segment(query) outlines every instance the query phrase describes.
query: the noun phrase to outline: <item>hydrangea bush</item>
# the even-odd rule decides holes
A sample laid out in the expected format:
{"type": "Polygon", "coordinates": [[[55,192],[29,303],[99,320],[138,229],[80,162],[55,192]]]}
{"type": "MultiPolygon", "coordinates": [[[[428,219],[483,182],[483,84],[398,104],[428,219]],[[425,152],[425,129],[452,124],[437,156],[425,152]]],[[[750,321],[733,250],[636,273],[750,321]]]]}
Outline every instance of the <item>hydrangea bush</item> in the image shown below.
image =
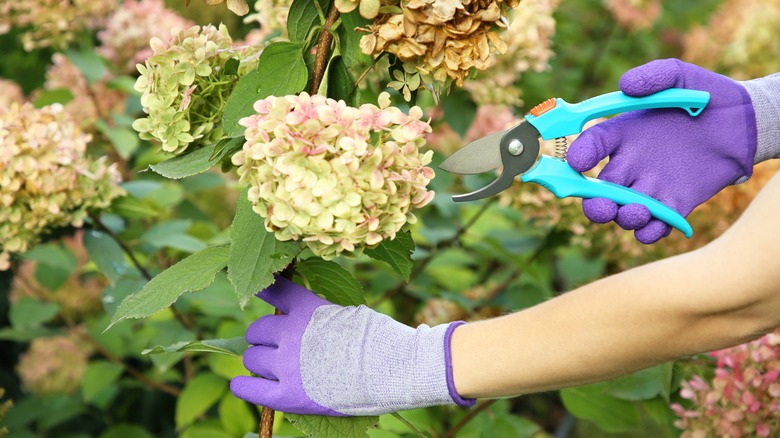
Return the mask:
{"type": "MultiPolygon", "coordinates": [[[[603,384],[505,400],[484,400],[472,411],[437,407],[381,417],[336,418],[290,415],[248,405],[227,392],[227,380],[241,373],[246,326],[274,310],[253,296],[282,274],[341,305],[367,304],[409,325],[489,318],[539,303],[585,282],[636,263],[700,246],[727,226],[748,203],[772,169],[759,167],[750,182],[721,195],[692,217],[697,237],[683,241],[672,237],[656,250],[641,246],[618,227],[589,224],[575,200],[559,200],[538,185],[517,184],[497,197],[474,203],[453,203],[449,196],[486,185],[495,175],[457,176],[432,170],[447,156],[467,142],[517,123],[530,106],[554,96],[576,101],[614,90],[623,71],[661,53],[676,55],[707,19],[709,6],[667,1],[557,0],[334,0],[74,1],[27,0],[0,4],[0,40],[6,50],[0,64],[0,102],[0,296],[9,296],[0,305],[0,378],[15,406],[4,420],[12,433],[54,436],[248,436],[378,437],[549,436],[570,425],[572,415],[581,435],[599,436],[595,429],[655,436],[677,435],[674,421],[688,418],[686,433],[711,426],[690,399],[674,412],[667,401],[678,391],[671,363],[603,384]]],[[[762,383],[736,398],[716,381],[685,384],[723,393],[731,405],[709,407],[730,418],[730,426],[774,432],[775,423],[757,415],[771,410],[772,371],[761,370],[762,383]],[[733,409],[739,401],[748,414],[737,420],[733,409]]],[[[760,24],[735,26],[717,13],[709,23],[740,30],[722,45],[765,47],[772,30],[771,2],[747,3],[739,18],[760,24]]],[[[732,383],[753,367],[774,368],[771,357],[757,365],[746,359],[722,366],[732,383]]]]}

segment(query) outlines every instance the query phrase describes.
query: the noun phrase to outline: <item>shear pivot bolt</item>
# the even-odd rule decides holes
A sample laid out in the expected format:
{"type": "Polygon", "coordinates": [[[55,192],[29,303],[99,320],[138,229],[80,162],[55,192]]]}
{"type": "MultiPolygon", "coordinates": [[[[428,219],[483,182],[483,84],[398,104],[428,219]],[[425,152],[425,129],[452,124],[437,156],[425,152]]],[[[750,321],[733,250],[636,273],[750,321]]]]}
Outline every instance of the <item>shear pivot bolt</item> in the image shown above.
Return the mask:
{"type": "Polygon", "coordinates": [[[523,151],[524,150],[524,146],[522,142],[516,139],[512,139],[514,140],[511,140],[508,146],[508,151],[511,155],[516,156],[520,155],[523,151]]]}

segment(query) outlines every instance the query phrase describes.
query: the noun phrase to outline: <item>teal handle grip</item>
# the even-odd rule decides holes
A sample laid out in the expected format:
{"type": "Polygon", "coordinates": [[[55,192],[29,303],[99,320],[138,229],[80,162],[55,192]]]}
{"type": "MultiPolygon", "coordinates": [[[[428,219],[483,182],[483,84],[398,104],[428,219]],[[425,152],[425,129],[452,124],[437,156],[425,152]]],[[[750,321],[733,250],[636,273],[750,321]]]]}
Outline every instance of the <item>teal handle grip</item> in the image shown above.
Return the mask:
{"type": "Polygon", "coordinates": [[[688,238],[692,237],[693,232],[689,223],[677,212],[661,202],[651,197],[626,187],[597,179],[586,177],[571,168],[565,161],[548,156],[542,155],[534,166],[520,177],[523,182],[531,182],[541,185],[550,191],[558,198],[572,197],[589,198],[607,198],[621,205],[635,203],[643,205],[648,208],[653,217],[679,230],[688,238]]]}
{"type": "Polygon", "coordinates": [[[681,108],[685,110],[692,116],[698,116],[710,100],[710,93],[703,91],[675,88],[671,88],[643,97],[631,97],[619,91],[605,94],[575,104],[571,104],[559,98],[546,102],[538,107],[545,105],[549,107],[554,103],[554,107],[543,112],[537,116],[530,114],[526,116],[526,120],[538,130],[542,138],[546,140],[574,134],[581,132],[586,122],[599,117],[635,110],[662,108],[681,108]]]}

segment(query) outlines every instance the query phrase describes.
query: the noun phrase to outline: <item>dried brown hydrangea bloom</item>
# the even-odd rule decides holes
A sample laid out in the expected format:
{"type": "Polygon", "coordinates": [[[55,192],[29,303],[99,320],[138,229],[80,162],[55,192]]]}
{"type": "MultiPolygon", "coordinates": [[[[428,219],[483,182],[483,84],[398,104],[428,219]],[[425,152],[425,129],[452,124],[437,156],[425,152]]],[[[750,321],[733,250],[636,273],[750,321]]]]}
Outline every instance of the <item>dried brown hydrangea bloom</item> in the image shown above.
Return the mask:
{"type": "Polygon", "coordinates": [[[423,82],[445,84],[454,81],[459,86],[474,69],[483,70],[490,66],[490,55],[495,52],[502,53],[506,50],[506,45],[498,35],[498,30],[507,26],[506,14],[509,9],[517,6],[521,0],[409,0],[411,1],[385,7],[368,27],[362,30],[368,33],[360,40],[363,53],[375,55],[385,51],[391,53],[407,65],[413,65],[423,77],[423,82]]]}

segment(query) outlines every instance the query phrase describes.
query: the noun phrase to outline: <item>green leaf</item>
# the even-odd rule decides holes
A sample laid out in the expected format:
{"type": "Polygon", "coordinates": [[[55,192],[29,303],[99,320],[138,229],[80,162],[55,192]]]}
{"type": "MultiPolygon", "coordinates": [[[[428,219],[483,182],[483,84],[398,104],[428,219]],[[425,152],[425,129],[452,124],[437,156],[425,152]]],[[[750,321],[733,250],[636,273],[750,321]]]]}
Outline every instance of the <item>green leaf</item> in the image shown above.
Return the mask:
{"type": "Polygon", "coordinates": [[[314,2],[318,1],[322,11],[328,11],[329,7],[329,0],[293,0],[289,10],[287,21],[288,37],[291,42],[297,42],[304,43],[310,30],[318,24],[320,20],[319,14],[316,6],[314,2]]]}
{"type": "Polygon", "coordinates": [[[247,188],[240,195],[235,216],[230,231],[231,245],[228,266],[228,277],[233,285],[243,308],[250,298],[273,282],[273,274],[285,268],[296,254],[300,251],[300,244],[293,241],[283,242],[277,241],[273,234],[268,232],[265,228],[263,218],[253,211],[252,206],[247,197],[247,188]]]}
{"type": "Polygon", "coordinates": [[[604,392],[604,384],[590,385],[565,389],[559,392],[563,402],[568,411],[576,417],[591,421],[601,429],[612,433],[628,431],[637,428],[642,421],[637,407],[634,403],[612,397],[604,392]]]}
{"type": "Polygon", "coordinates": [[[248,345],[243,337],[234,337],[236,338],[216,339],[204,340],[188,342],[181,342],[168,346],[156,346],[150,349],[145,350],[141,353],[145,355],[150,354],[170,353],[179,352],[202,352],[223,354],[236,357],[241,357],[248,346],[248,345]]]}
{"type": "Polygon", "coordinates": [[[252,71],[240,78],[224,107],[223,120],[223,129],[228,137],[237,137],[243,134],[243,128],[238,123],[240,119],[254,113],[253,106],[256,101],[272,95],[281,96],[295,94],[305,89],[308,82],[308,71],[303,56],[303,44],[290,42],[274,42],[265,48],[259,58],[257,69],[252,71]]]}
{"type": "Polygon", "coordinates": [[[335,417],[311,415],[286,414],[286,417],[295,427],[308,436],[319,438],[364,438],[368,436],[366,432],[370,428],[375,427],[379,420],[378,416],[360,417],[335,417]]]}
{"type": "Polygon", "coordinates": [[[219,417],[221,423],[224,430],[234,436],[242,436],[253,431],[257,425],[257,421],[252,411],[246,402],[236,397],[231,394],[227,394],[220,402],[218,409],[219,417]]]}
{"type": "Polygon", "coordinates": [[[179,179],[198,174],[207,171],[213,164],[210,159],[216,145],[214,144],[197,149],[185,155],[180,155],[150,166],[153,171],[169,179],[179,179]]]}
{"type": "Polygon", "coordinates": [[[64,53],[67,58],[82,72],[89,83],[93,84],[100,80],[109,72],[101,57],[93,50],[85,50],[81,51],[67,50],[64,53]]]}
{"type": "Polygon", "coordinates": [[[34,328],[27,327],[18,329],[9,327],[0,329],[0,340],[6,340],[16,342],[29,342],[34,339],[39,338],[55,336],[59,334],[58,330],[40,327],[34,328]]]}
{"type": "Polygon", "coordinates": [[[159,215],[158,209],[149,201],[140,199],[133,196],[122,196],[113,200],[111,205],[109,211],[125,218],[136,219],[152,218],[159,215]]]}
{"type": "Polygon", "coordinates": [[[354,85],[355,79],[347,68],[342,56],[334,56],[330,61],[326,78],[328,86],[327,91],[327,96],[337,100],[342,100],[351,105],[355,104],[356,91],[354,85]]]}
{"type": "Polygon", "coordinates": [[[42,90],[35,98],[33,103],[36,108],[41,108],[55,103],[66,104],[71,101],[74,97],[71,91],[65,88],[56,88],[58,89],[42,90]]]}
{"type": "Polygon", "coordinates": [[[625,400],[633,401],[654,399],[657,396],[668,396],[672,382],[673,364],[670,362],[657,366],[653,367],[613,380],[609,382],[607,392],[613,396],[625,400]]]}
{"type": "Polygon", "coordinates": [[[33,329],[52,319],[57,313],[59,309],[59,305],[55,303],[45,303],[30,297],[24,297],[12,304],[9,314],[9,319],[14,329],[33,329]]]}
{"type": "Polygon", "coordinates": [[[397,233],[395,238],[391,240],[388,239],[384,240],[374,248],[365,250],[365,254],[370,257],[387,263],[408,282],[410,278],[413,263],[411,255],[415,248],[415,243],[409,231],[402,231],[397,233]]]}
{"type": "Polygon", "coordinates": [[[194,252],[199,251],[205,248],[206,244],[193,236],[186,234],[191,225],[191,221],[187,220],[170,220],[155,225],[142,235],[141,241],[155,248],[163,248],[167,247],[189,252],[194,252]]]}
{"type": "Polygon", "coordinates": [[[177,431],[193,423],[197,417],[204,413],[213,405],[220,400],[227,389],[227,382],[223,379],[211,373],[199,373],[184,387],[176,403],[175,421],[177,431]]]}
{"type": "Polygon", "coordinates": [[[107,136],[110,141],[114,146],[119,155],[124,159],[128,159],[138,148],[140,145],[140,140],[137,133],[129,127],[124,126],[109,126],[104,120],[98,120],[96,126],[100,132],[107,136]]]}
{"type": "Polygon", "coordinates": [[[117,242],[112,239],[108,234],[95,230],[90,230],[84,233],[83,242],[88,255],[90,259],[106,277],[113,286],[120,278],[132,272],[138,272],[133,268],[131,268],[126,259],[123,251],[117,242]]]}
{"type": "Polygon", "coordinates": [[[464,137],[476,116],[477,106],[473,101],[467,91],[454,87],[448,95],[442,97],[444,113],[443,117],[450,127],[462,137],[464,137]]]}
{"type": "Polygon", "coordinates": [[[198,291],[208,286],[214,280],[216,273],[226,267],[231,249],[224,247],[209,247],[182,260],[156,276],[139,292],[128,297],[119,306],[106,330],[121,320],[129,318],[144,318],[168,307],[183,293],[198,291]]]}
{"type": "Polygon", "coordinates": [[[98,438],[125,438],[129,437],[138,438],[154,438],[151,434],[142,427],[136,424],[120,424],[113,426],[108,430],[101,434],[98,438]]]}
{"type": "Polygon", "coordinates": [[[89,363],[81,379],[81,391],[85,402],[91,403],[106,389],[113,386],[115,382],[123,372],[124,368],[120,365],[108,361],[98,360],[89,363]]]}
{"type": "Polygon", "coordinates": [[[342,23],[339,29],[339,34],[340,52],[347,68],[351,71],[358,71],[361,73],[372,64],[374,58],[363,53],[359,45],[364,33],[356,31],[356,28],[368,26],[371,22],[359,15],[359,11],[357,9],[352,12],[347,14],[341,14],[340,18],[342,23]]]}
{"type": "Polygon", "coordinates": [[[35,278],[41,285],[52,291],[55,291],[60,288],[75,270],[77,266],[77,258],[66,248],[57,244],[50,243],[48,244],[40,245],[25,254],[24,258],[27,260],[35,260],[37,263],[35,271],[35,278]]]}
{"type": "Polygon", "coordinates": [[[365,304],[365,300],[362,289],[358,281],[353,277],[351,273],[333,261],[328,261],[314,257],[302,261],[296,265],[296,270],[305,280],[313,291],[324,295],[326,299],[336,304],[347,306],[365,304]]]}

